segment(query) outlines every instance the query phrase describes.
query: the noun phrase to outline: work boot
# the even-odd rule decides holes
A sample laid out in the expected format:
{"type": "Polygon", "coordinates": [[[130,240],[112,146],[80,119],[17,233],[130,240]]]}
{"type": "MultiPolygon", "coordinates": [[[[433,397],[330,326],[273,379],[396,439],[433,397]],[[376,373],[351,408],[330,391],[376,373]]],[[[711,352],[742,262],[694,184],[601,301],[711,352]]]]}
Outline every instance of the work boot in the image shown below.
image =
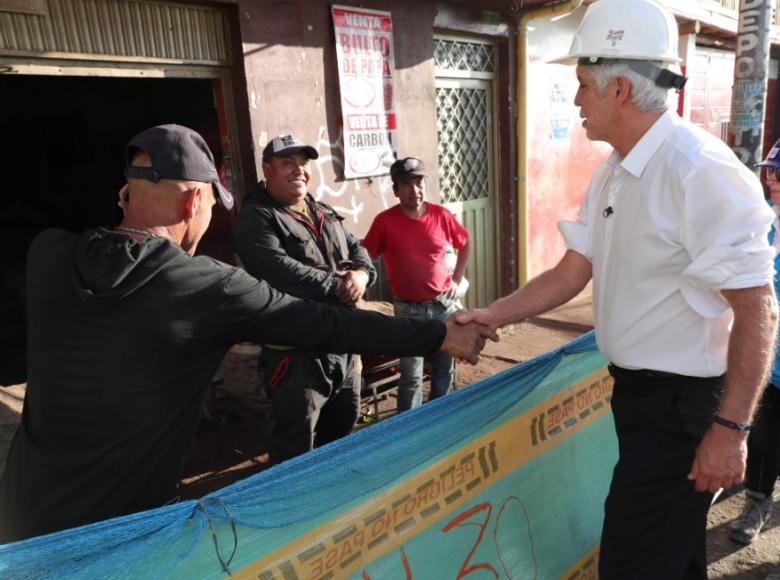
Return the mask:
{"type": "Polygon", "coordinates": [[[773,505],[773,498],[771,494],[769,496],[746,490],[746,503],[742,514],[736,519],[731,524],[730,538],[734,541],[743,544],[750,544],[757,538],[761,530],[770,518],[773,505]]]}

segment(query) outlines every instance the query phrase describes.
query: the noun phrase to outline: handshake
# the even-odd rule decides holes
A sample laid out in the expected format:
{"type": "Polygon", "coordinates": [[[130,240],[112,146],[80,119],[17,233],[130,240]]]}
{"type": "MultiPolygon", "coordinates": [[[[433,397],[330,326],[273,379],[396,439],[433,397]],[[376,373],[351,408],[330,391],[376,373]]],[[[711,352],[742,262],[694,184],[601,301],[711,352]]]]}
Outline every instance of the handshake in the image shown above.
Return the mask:
{"type": "Polygon", "coordinates": [[[477,364],[480,353],[484,347],[487,339],[498,342],[497,325],[489,314],[487,310],[465,310],[454,313],[445,320],[447,331],[445,339],[441,346],[441,350],[460,360],[473,364],[477,364]]]}

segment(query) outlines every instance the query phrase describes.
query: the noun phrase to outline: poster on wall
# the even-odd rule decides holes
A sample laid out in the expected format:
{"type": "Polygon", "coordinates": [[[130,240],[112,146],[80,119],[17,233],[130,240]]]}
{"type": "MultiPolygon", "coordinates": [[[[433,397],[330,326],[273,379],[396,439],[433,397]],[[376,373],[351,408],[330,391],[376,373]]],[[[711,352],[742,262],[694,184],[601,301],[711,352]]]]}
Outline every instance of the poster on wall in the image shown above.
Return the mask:
{"type": "Polygon", "coordinates": [[[344,178],[358,178],[387,174],[394,159],[396,121],[392,74],[394,67],[392,24],[390,12],[342,6],[332,6],[338,64],[343,130],[344,154],[344,178]]]}

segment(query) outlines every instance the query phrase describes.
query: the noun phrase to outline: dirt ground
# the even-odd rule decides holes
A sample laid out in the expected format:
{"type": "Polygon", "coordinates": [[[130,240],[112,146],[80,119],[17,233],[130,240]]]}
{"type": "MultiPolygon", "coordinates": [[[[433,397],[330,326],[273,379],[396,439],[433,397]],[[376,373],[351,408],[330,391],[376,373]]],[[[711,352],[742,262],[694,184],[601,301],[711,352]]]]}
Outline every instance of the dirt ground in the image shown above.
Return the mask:
{"type": "MultiPolygon", "coordinates": [[[[215,489],[267,468],[268,413],[267,404],[261,392],[236,389],[235,384],[256,383],[254,360],[249,352],[242,370],[241,363],[225,370],[210,398],[208,415],[203,419],[185,465],[182,483],[182,496],[186,498],[198,497],[215,489]],[[236,373],[243,374],[241,381],[236,381],[236,373]]],[[[458,365],[456,388],[463,388],[483,378],[556,347],[590,330],[592,326],[590,297],[587,291],[571,303],[552,312],[502,331],[500,343],[487,345],[478,366],[458,365]]],[[[780,504],[776,504],[772,520],[756,542],[750,546],[742,546],[731,541],[728,536],[729,524],[740,512],[744,499],[742,489],[737,488],[725,491],[710,511],[708,526],[709,578],[714,579],[764,580],[768,574],[780,571],[780,504]]],[[[0,387],[0,472],[20,415],[25,385],[0,387]]],[[[363,406],[363,416],[357,428],[365,428],[394,414],[395,396],[393,389],[380,394],[378,402],[366,397],[363,406]]]]}

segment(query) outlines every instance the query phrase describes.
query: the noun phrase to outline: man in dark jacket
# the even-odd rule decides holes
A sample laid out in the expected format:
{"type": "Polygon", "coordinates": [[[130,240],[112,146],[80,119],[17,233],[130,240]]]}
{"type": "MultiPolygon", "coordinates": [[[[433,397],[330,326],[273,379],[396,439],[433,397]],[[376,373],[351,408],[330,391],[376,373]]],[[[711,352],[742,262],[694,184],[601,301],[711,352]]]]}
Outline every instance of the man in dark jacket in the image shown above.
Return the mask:
{"type": "MultiPolygon", "coordinates": [[[[353,307],[376,276],[368,253],[342,225],[342,217],[326,204],[316,201],[306,190],[311,176],[309,162],[319,156],[316,149],[301,142],[290,134],[273,138],[263,150],[263,170],[265,178],[245,202],[233,231],[234,243],[238,254],[248,272],[282,292],[328,304],[353,307]]],[[[266,389],[272,404],[272,462],[282,461],[349,434],[359,416],[360,384],[354,378],[354,355],[307,352],[266,343],[261,361],[266,389]]]]}
{"type": "Polygon", "coordinates": [[[145,130],[131,140],[126,151],[129,195],[123,224],[113,229],[97,228],[80,235],[52,228],[34,240],[28,255],[28,383],[21,424],[12,442],[0,486],[0,544],[164,505],[176,499],[180,466],[194,432],[209,384],[230,345],[241,341],[272,342],[320,351],[410,354],[434,352],[439,346],[474,362],[488,332],[477,326],[464,333],[452,323],[427,323],[383,317],[369,312],[334,308],[284,295],[240,270],[204,256],[193,257],[197,244],[208,226],[216,199],[229,208],[233,197],[220,185],[211,153],[198,133],[175,124],[145,130]]]}

